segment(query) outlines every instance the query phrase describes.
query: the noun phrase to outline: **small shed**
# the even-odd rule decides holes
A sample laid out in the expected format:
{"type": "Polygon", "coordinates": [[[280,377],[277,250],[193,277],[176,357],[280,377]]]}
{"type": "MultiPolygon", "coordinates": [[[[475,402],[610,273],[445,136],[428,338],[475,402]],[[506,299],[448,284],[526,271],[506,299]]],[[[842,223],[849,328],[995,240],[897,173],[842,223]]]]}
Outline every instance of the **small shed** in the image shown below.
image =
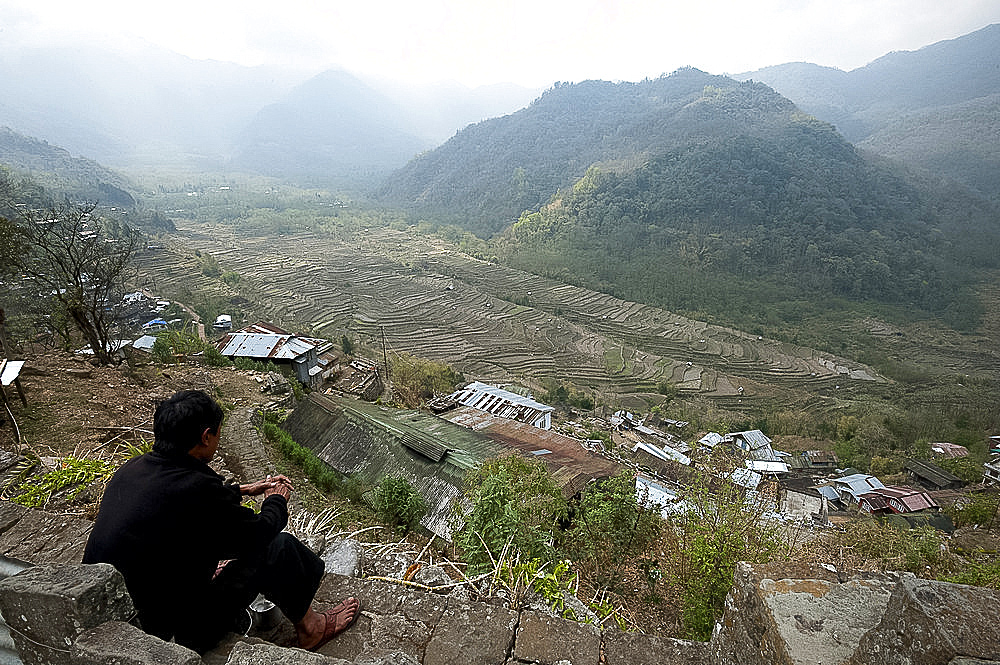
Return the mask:
{"type": "Polygon", "coordinates": [[[911,482],[915,483],[926,489],[934,490],[949,489],[958,489],[964,485],[964,481],[948,471],[930,462],[923,460],[909,459],[904,462],[904,468],[907,472],[911,482]]]}

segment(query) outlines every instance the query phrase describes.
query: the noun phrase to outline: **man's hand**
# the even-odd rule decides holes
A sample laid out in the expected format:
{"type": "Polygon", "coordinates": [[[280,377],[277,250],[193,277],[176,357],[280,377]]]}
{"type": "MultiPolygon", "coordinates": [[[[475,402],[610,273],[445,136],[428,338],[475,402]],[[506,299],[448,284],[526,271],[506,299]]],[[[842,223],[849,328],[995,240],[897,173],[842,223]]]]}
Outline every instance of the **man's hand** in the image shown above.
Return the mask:
{"type": "Polygon", "coordinates": [[[266,479],[239,486],[241,494],[245,496],[256,496],[262,494],[266,497],[276,493],[280,494],[287,499],[293,489],[291,481],[285,475],[268,476],[266,479]]]}

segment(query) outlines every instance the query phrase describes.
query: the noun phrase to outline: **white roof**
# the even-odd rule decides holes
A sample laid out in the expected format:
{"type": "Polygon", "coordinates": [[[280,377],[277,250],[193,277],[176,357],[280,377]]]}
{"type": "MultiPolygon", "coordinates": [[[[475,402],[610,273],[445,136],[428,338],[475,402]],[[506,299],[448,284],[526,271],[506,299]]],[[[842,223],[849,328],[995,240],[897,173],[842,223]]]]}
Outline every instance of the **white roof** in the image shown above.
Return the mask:
{"type": "Polygon", "coordinates": [[[711,448],[719,444],[723,440],[723,436],[715,432],[709,432],[698,441],[698,443],[706,446],[711,448]]]}
{"type": "Polygon", "coordinates": [[[884,487],[883,483],[877,478],[870,475],[858,473],[835,479],[832,482],[855,497],[875,489],[880,489],[884,487]]]}
{"type": "Polygon", "coordinates": [[[287,334],[259,333],[247,333],[237,332],[226,336],[220,343],[219,350],[223,356],[232,357],[263,358],[289,360],[293,360],[307,353],[318,346],[319,341],[287,334]]]}
{"type": "Polygon", "coordinates": [[[149,335],[144,335],[131,343],[134,348],[146,350],[152,350],[152,349],[157,337],[149,335]]]}
{"type": "Polygon", "coordinates": [[[473,382],[451,394],[450,397],[465,406],[469,406],[502,417],[523,422],[530,423],[534,421],[543,414],[554,411],[554,407],[542,404],[530,398],[490,385],[478,382],[473,382]]]}
{"type": "Polygon", "coordinates": [[[748,489],[754,489],[758,486],[762,479],[761,474],[747,468],[735,468],[730,475],[730,479],[735,484],[748,489]]]}
{"type": "Polygon", "coordinates": [[[731,440],[739,438],[746,442],[749,450],[754,450],[771,444],[772,440],[764,434],[760,429],[730,433],[725,437],[731,440]]]}
{"type": "Polygon", "coordinates": [[[786,473],[790,470],[786,463],[778,461],[745,460],[746,468],[761,473],[786,473]]]}

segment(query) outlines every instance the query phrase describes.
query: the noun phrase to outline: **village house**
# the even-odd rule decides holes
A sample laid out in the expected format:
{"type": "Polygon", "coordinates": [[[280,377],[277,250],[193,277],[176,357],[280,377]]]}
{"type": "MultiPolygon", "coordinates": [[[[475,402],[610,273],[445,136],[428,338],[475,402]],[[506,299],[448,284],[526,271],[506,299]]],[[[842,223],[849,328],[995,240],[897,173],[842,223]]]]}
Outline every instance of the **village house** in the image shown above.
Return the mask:
{"type": "Polygon", "coordinates": [[[222,355],[232,359],[243,358],[289,366],[297,380],[306,385],[315,386],[322,383],[326,360],[321,361],[320,355],[332,348],[334,344],[327,340],[296,335],[267,322],[258,322],[237,331],[225,334],[215,345],[222,355]]]}
{"type": "Polygon", "coordinates": [[[822,493],[829,501],[835,502],[844,509],[849,509],[858,505],[860,496],[877,489],[882,489],[885,485],[877,478],[867,474],[855,473],[837,478],[817,487],[818,491],[822,493]]]}
{"type": "Polygon", "coordinates": [[[805,477],[783,479],[779,481],[778,496],[779,511],[799,520],[812,520],[824,523],[828,522],[829,506],[829,501],[815,486],[813,480],[805,477]]]}
{"type": "Polygon", "coordinates": [[[471,407],[460,407],[447,413],[445,418],[415,410],[391,409],[348,397],[337,397],[313,392],[291,414],[284,426],[295,441],[310,449],[324,462],[343,474],[355,474],[365,483],[375,485],[385,476],[402,477],[412,484],[426,500],[429,508],[421,523],[431,533],[450,541],[452,504],[460,499],[464,474],[490,458],[512,454],[540,460],[546,467],[564,495],[569,498],[580,492],[591,482],[608,478],[618,471],[619,465],[586,450],[581,442],[550,430],[543,430],[528,424],[499,417],[471,407]]]}
{"type": "Polygon", "coordinates": [[[961,488],[965,483],[958,477],[944,469],[930,462],[923,460],[909,459],[904,462],[904,468],[908,474],[910,481],[928,490],[957,489],[961,488]]]}
{"type": "Polygon", "coordinates": [[[930,443],[931,450],[936,458],[945,459],[964,457],[969,455],[969,451],[966,447],[952,443],[942,442],[930,443]]]}
{"type": "Polygon", "coordinates": [[[746,468],[764,475],[786,474],[789,470],[789,465],[786,460],[791,456],[787,453],[776,451],[771,446],[772,440],[760,430],[745,431],[730,433],[723,437],[723,441],[730,444],[744,455],[746,468]]]}
{"type": "Polygon", "coordinates": [[[505,418],[525,423],[544,430],[551,430],[551,419],[554,407],[539,403],[531,398],[501,388],[476,381],[451,394],[449,398],[465,406],[472,407],[505,418]]]}
{"type": "Polygon", "coordinates": [[[927,492],[909,487],[887,486],[859,495],[859,511],[868,514],[884,514],[893,513],[898,514],[913,513],[923,511],[939,511],[940,507],[927,492]]]}

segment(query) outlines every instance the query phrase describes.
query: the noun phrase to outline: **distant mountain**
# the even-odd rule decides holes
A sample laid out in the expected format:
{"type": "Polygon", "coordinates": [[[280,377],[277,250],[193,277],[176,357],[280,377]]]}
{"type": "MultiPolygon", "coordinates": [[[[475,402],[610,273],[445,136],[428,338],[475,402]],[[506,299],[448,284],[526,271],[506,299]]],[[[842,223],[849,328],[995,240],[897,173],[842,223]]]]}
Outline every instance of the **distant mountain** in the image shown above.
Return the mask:
{"type": "Polygon", "coordinates": [[[229,63],[195,60],[143,44],[121,51],[96,48],[0,50],[0,123],[27,135],[36,136],[73,152],[114,166],[151,165],[211,166],[220,164],[235,130],[245,125],[262,106],[279,98],[301,80],[282,70],[244,67],[229,63]]]}
{"type": "Polygon", "coordinates": [[[0,125],[117,167],[171,167],[217,171],[237,164],[268,175],[301,174],[324,178],[332,172],[363,172],[401,166],[418,151],[438,144],[469,123],[516,110],[536,96],[536,92],[516,86],[494,86],[472,89],[456,84],[402,87],[387,81],[366,83],[337,70],[310,79],[306,73],[273,67],[248,67],[216,61],[196,60],[142,43],[95,47],[14,49],[0,42],[0,125]]]}
{"type": "Polygon", "coordinates": [[[762,81],[793,101],[805,111],[833,124],[850,140],[887,155],[905,160],[909,164],[960,180],[989,196],[1000,197],[1000,190],[982,188],[1000,179],[1000,172],[990,158],[984,161],[976,154],[980,149],[969,150],[968,137],[978,134],[982,143],[989,143],[985,151],[995,155],[1000,148],[996,138],[1000,133],[1000,114],[996,113],[996,95],[1000,94],[1000,23],[959,38],[940,42],[915,51],[890,53],[861,68],[847,72],[805,63],[789,63],[739,75],[737,79],[762,81]],[[978,178],[975,168],[988,168],[990,173],[978,178]]]}
{"type": "Polygon", "coordinates": [[[891,164],[865,157],[829,125],[801,112],[790,101],[762,83],[742,82],[687,69],[653,81],[614,84],[594,81],[555,87],[523,111],[469,127],[439,148],[414,160],[392,176],[381,191],[387,200],[402,201],[417,215],[455,223],[483,236],[499,233],[492,245],[498,257],[517,267],[633,299],[730,319],[742,315],[758,321],[775,302],[836,298],[889,304],[940,314],[956,325],[972,325],[978,308],[970,293],[979,269],[1000,267],[993,249],[1000,241],[996,208],[972,194],[909,177],[891,164]]]}
{"type": "Polygon", "coordinates": [[[24,175],[53,192],[77,201],[93,201],[103,205],[133,208],[136,204],[133,185],[123,176],[89,159],[72,156],[67,150],[17,133],[5,127],[0,127],[0,165],[17,174],[24,175]]]}
{"type": "MultiPolygon", "coordinates": [[[[689,130],[711,135],[726,119],[714,118],[699,122],[697,108],[687,106],[701,97],[707,85],[734,86],[733,80],[685,68],[669,76],[639,83],[616,83],[594,81],[554,86],[528,107],[509,116],[488,120],[465,128],[440,147],[417,158],[391,176],[377,193],[387,201],[402,204],[421,214],[426,213],[457,222],[481,235],[493,234],[515,221],[523,210],[536,209],[557,190],[581,177],[594,162],[636,163],[667,146],[689,130]]],[[[764,86],[746,85],[749,96],[764,86]]],[[[786,110],[793,110],[790,102],[779,100],[786,110]]]]}
{"type": "Polygon", "coordinates": [[[231,166],[236,169],[274,175],[297,177],[367,177],[374,173],[383,173],[400,166],[432,144],[418,137],[405,111],[355,77],[343,71],[328,71],[313,78],[297,87],[281,100],[260,110],[236,140],[236,147],[231,166]]]}

